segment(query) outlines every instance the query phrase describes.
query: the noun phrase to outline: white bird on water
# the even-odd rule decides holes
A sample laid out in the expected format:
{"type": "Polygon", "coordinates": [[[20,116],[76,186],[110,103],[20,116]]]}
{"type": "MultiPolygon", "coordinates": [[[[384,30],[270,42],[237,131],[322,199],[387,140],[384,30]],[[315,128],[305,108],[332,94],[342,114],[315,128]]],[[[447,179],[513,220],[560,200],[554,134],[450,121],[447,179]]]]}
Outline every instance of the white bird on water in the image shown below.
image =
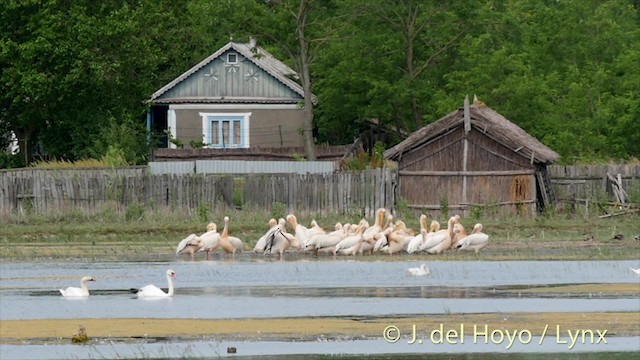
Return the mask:
{"type": "Polygon", "coordinates": [[[640,276],[640,268],[636,269],[630,267],[629,269],[634,273],[635,273],[635,274],[640,276]]]}
{"type": "Polygon", "coordinates": [[[168,292],[166,292],[162,289],[154,285],[147,285],[139,289],[130,289],[137,294],[137,298],[146,298],[169,297],[173,297],[174,293],[174,288],[173,281],[176,277],[175,271],[168,269],[166,273],[168,285],[168,292]]]}
{"type": "Polygon", "coordinates": [[[96,282],[95,278],[91,276],[84,276],[81,280],[81,288],[75,287],[67,287],[65,290],[61,289],[59,290],[63,297],[88,297],[89,293],[87,285],[87,282],[96,282]]]}
{"type": "Polygon", "coordinates": [[[428,275],[431,273],[429,269],[426,265],[427,264],[421,264],[420,267],[411,268],[407,269],[407,272],[412,276],[423,276],[428,275]]]}

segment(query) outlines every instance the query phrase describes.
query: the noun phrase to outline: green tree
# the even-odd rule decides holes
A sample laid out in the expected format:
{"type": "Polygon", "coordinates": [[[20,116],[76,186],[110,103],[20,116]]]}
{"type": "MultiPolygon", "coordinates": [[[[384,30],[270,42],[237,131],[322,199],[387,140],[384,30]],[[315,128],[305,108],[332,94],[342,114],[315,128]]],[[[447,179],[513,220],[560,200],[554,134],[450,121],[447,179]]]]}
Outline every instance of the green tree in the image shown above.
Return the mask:
{"type": "Polygon", "coordinates": [[[323,76],[319,75],[319,87],[321,123],[327,128],[335,127],[345,129],[334,133],[340,136],[344,134],[353,137],[353,121],[360,125],[355,130],[364,129],[366,119],[374,118],[384,125],[389,125],[399,129],[411,131],[423,126],[425,115],[430,113],[429,100],[434,88],[439,85],[438,79],[444,60],[457,44],[465,28],[463,14],[468,10],[464,2],[414,1],[383,1],[373,2],[357,0],[340,1],[340,11],[346,14],[351,23],[342,29],[339,40],[329,46],[324,50],[318,71],[326,72],[323,76]],[[339,118],[343,119],[344,124],[339,124],[339,118]]]}
{"type": "Polygon", "coordinates": [[[630,2],[622,0],[596,1],[524,1],[486,2],[480,9],[473,27],[474,31],[464,38],[454,71],[447,75],[447,86],[438,93],[439,99],[460,98],[464,93],[475,92],[489,105],[561,154],[564,162],[613,157],[626,158],[639,155],[638,148],[633,140],[638,138],[638,130],[630,127],[631,123],[638,121],[637,101],[632,99],[640,88],[637,73],[638,47],[640,36],[635,10],[630,2]]]}

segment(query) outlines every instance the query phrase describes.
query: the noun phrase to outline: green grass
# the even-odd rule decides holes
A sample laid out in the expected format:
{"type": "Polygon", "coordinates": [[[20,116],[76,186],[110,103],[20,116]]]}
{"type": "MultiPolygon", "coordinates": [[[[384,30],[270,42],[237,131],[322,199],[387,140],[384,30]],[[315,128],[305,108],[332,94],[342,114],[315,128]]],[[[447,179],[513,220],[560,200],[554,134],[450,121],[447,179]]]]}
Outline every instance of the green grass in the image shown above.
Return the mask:
{"type": "MultiPolygon", "coordinates": [[[[153,256],[172,256],[179,241],[192,233],[203,233],[208,222],[216,222],[221,232],[223,216],[230,216],[230,234],[244,239],[246,251],[252,249],[256,241],[268,228],[267,223],[274,211],[245,210],[213,211],[169,209],[155,210],[141,208],[120,210],[113,207],[106,207],[92,214],[75,211],[46,215],[29,215],[11,214],[0,219],[0,258],[7,259],[24,258],[97,257],[127,254],[153,256]]],[[[491,236],[490,245],[480,253],[451,251],[439,256],[428,256],[434,260],[458,260],[473,259],[500,260],[515,259],[519,260],[534,259],[640,259],[640,242],[633,239],[635,235],[640,235],[640,218],[636,215],[604,219],[566,216],[556,214],[555,216],[531,218],[479,219],[463,218],[462,223],[469,231],[476,222],[483,223],[486,233],[491,236]],[[611,240],[615,234],[624,234],[625,241],[611,240]],[[583,241],[588,234],[595,238],[591,241],[583,241]]],[[[356,214],[347,216],[334,214],[326,216],[306,217],[299,216],[299,222],[307,226],[313,218],[326,229],[332,229],[337,221],[355,223],[361,218],[356,214]]],[[[372,259],[422,258],[427,255],[404,255],[393,257],[386,255],[375,255],[372,259]]],[[[419,229],[416,216],[402,219],[412,229],[419,229]]],[[[284,210],[277,205],[278,213],[284,210]]]]}

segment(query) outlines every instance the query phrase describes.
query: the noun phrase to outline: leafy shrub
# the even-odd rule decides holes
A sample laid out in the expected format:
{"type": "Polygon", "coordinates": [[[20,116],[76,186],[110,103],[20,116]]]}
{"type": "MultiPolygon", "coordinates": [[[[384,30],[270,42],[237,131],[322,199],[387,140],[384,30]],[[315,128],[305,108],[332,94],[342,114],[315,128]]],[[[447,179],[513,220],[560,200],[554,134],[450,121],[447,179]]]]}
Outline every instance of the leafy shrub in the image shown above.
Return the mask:
{"type": "Polygon", "coordinates": [[[127,208],[125,214],[125,219],[128,221],[137,221],[143,218],[144,212],[145,210],[143,205],[138,203],[133,203],[135,204],[130,204],[127,208]]]}
{"type": "Polygon", "coordinates": [[[285,216],[286,209],[284,204],[279,202],[275,202],[272,204],[271,211],[271,217],[275,219],[284,218],[285,216]]]}
{"type": "Polygon", "coordinates": [[[199,219],[204,223],[208,222],[209,216],[209,210],[207,206],[204,202],[201,202],[198,207],[197,211],[199,219]]]}
{"type": "Polygon", "coordinates": [[[121,167],[128,166],[127,160],[123,149],[116,145],[109,145],[106,153],[102,156],[101,161],[108,166],[113,167],[121,167]]]}

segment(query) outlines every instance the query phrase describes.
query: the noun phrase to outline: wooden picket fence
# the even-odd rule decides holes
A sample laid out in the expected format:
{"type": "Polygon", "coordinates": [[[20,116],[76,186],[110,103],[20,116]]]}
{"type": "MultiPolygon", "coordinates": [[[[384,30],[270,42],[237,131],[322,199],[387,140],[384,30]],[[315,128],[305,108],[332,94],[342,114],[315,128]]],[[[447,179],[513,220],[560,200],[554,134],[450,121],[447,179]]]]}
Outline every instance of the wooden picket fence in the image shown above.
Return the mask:
{"type": "Polygon", "coordinates": [[[326,174],[250,174],[228,175],[196,174],[172,174],[152,175],[145,167],[109,170],[52,170],[30,169],[7,171],[0,171],[0,215],[15,213],[30,213],[47,214],[64,211],[96,212],[105,207],[115,205],[122,210],[133,204],[151,208],[171,207],[195,210],[202,206],[212,209],[235,207],[251,207],[269,210],[278,203],[286,209],[301,214],[356,213],[371,217],[378,207],[393,209],[394,203],[395,172],[380,169],[361,172],[346,172],[326,174]]]}

